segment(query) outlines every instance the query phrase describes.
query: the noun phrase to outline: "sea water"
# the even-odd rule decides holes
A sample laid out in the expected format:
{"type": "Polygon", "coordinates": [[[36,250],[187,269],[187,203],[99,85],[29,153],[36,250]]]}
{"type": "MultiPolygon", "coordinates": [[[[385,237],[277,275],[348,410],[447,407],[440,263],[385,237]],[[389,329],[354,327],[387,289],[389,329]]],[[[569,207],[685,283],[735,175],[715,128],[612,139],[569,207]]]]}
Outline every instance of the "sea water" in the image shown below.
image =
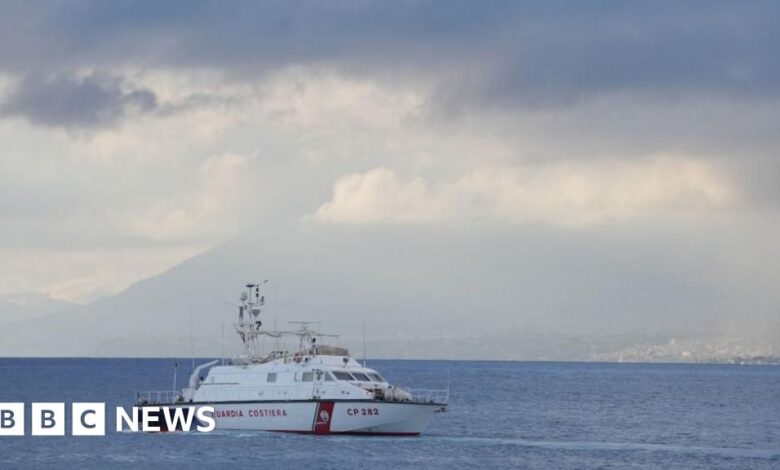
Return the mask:
{"type": "Polygon", "coordinates": [[[780,366],[424,361],[368,360],[391,382],[422,388],[450,388],[450,411],[438,414],[426,434],[411,438],[316,436],[242,431],[217,431],[210,433],[114,433],[113,409],[117,406],[132,407],[135,390],[171,390],[174,363],[178,363],[178,386],[183,387],[193,363],[187,359],[6,359],[0,359],[0,402],[26,402],[45,402],[83,402],[105,402],[107,406],[106,437],[31,437],[17,437],[0,437],[0,468],[259,468],[280,469],[411,468],[533,468],[556,469],[604,468],[753,468],[780,469],[780,366]]]}

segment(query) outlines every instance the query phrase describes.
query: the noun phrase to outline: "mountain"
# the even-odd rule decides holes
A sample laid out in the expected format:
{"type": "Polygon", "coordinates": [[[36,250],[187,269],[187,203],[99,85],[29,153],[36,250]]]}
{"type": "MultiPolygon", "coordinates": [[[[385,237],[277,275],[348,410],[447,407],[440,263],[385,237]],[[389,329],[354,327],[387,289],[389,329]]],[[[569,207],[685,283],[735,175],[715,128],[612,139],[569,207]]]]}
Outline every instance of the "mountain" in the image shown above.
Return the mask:
{"type": "Polygon", "coordinates": [[[26,292],[28,293],[10,293],[0,295],[0,324],[4,324],[23,321],[42,317],[64,311],[75,306],[72,303],[58,299],[54,299],[43,294],[26,292]]]}
{"type": "Polygon", "coordinates": [[[445,242],[434,229],[423,233],[411,229],[353,230],[347,231],[305,225],[246,234],[182,263],[164,273],[142,281],[120,293],[84,306],[74,306],[62,314],[17,323],[0,333],[0,355],[99,355],[154,356],[187,354],[194,349],[195,355],[214,355],[222,351],[221,333],[224,327],[225,345],[235,343],[231,327],[237,311],[229,303],[236,303],[245,283],[268,278],[270,282],[265,292],[269,307],[263,318],[268,326],[278,317],[278,328],[289,328],[288,320],[321,320],[323,332],[343,333],[342,341],[356,345],[362,342],[363,322],[372,338],[384,340],[420,335],[447,336],[469,324],[471,331],[481,331],[482,325],[498,312],[493,303],[511,303],[519,293],[511,284],[517,279],[507,279],[502,285],[480,275],[486,268],[483,251],[496,258],[494,266],[499,269],[508,261],[498,245],[480,251],[481,236],[470,232],[445,242]],[[426,256],[418,256],[422,246],[426,256]]]}
{"type": "Polygon", "coordinates": [[[561,305],[553,296],[537,298],[527,295],[530,290],[543,291],[549,271],[530,272],[522,261],[533,250],[537,256],[556,256],[542,236],[525,237],[524,249],[518,250],[516,238],[473,230],[449,230],[444,237],[440,229],[384,227],[342,229],[306,223],[250,232],[186,261],[161,274],[142,281],[116,295],[39,320],[19,322],[0,332],[0,355],[175,356],[192,353],[203,356],[220,354],[223,329],[228,352],[235,342],[232,326],[237,310],[233,307],[246,282],[270,279],[265,293],[269,306],[262,320],[271,325],[278,316],[278,328],[288,328],[291,320],[321,320],[323,332],[341,333],[341,344],[361,348],[364,321],[369,339],[383,345],[418,338],[455,338],[467,331],[470,336],[534,325],[539,319],[557,321],[553,311],[561,305]],[[515,317],[509,309],[525,309],[525,315],[515,317]]]}
{"type": "Polygon", "coordinates": [[[678,307],[691,290],[706,298],[713,286],[688,283],[681,291],[674,263],[686,263],[685,254],[669,252],[664,258],[651,253],[637,270],[636,247],[628,243],[591,237],[587,253],[573,248],[584,234],[565,235],[526,228],[512,232],[484,229],[386,226],[345,228],[306,223],[279,224],[246,233],[110,297],[31,320],[18,321],[0,328],[0,356],[214,356],[235,351],[235,335],[232,330],[239,295],[245,283],[269,278],[265,291],[268,307],[261,318],[268,327],[290,328],[288,320],[320,320],[323,333],[341,333],[340,344],[360,353],[365,322],[370,356],[397,356],[522,359],[582,359],[630,347],[632,335],[685,335],[685,324],[694,325],[700,337],[715,327],[706,310],[693,303],[686,312],[678,307]],[[620,337],[616,344],[594,338],[620,337]],[[662,329],[673,324],[673,331],[662,329]]]}

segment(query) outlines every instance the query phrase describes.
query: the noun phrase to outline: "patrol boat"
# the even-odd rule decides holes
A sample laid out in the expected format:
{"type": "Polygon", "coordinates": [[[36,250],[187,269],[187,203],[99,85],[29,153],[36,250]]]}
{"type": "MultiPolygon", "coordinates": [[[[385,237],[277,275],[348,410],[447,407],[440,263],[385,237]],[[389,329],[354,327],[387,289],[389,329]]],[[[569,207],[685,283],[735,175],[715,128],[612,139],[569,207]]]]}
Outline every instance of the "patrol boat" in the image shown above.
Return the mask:
{"type": "Polygon", "coordinates": [[[406,388],[389,383],[379,372],[354,359],[345,348],[323,344],[323,339],[336,336],[321,334],[310,327],[311,322],[293,322],[300,326],[292,331],[265,330],[260,317],[266,301],[259,291],[264,283],[248,284],[241,296],[235,329],[243,345],[243,353],[230,360],[215,360],[195,367],[189,379],[189,386],[179,391],[137,392],[137,407],[177,407],[210,406],[214,408],[213,416],[218,430],[255,430],[318,434],[340,434],[408,436],[418,435],[425,430],[437,413],[446,411],[450,387],[438,390],[406,388]],[[292,352],[275,350],[266,355],[259,353],[262,336],[279,339],[286,336],[297,338],[298,349],[292,352]]]}

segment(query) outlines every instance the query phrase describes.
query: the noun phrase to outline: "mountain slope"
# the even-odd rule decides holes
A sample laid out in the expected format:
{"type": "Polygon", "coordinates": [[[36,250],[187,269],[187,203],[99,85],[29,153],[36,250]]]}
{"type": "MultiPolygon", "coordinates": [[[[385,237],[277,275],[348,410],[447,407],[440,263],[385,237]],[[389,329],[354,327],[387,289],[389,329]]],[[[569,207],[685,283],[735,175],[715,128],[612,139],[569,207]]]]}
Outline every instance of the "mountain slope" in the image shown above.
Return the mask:
{"type": "MultiPolygon", "coordinates": [[[[404,227],[343,228],[306,223],[250,232],[189,260],[161,274],[135,284],[120,294],[43,319],[15,323],[0,331],[0,354],[6,355],[211,356],[221,353],[223,327],[227,353],[235,342],[231,328],[236,309],[224,302],[235,302],[245,282],[270,278],[266,293],[269,305],[280,305],[262,316],[268,326],[278,316],[278,327],[287,329],[289,320],[322,320],[322,331],[340,333],[344,345],[360,345],[364,321],[370,338],[396,352],[392,345],[418,340],[435,346],[437,339],[447,338],[449,350],[455,350],[459,337],[473,343],[486,335],[504,334],[509,345],[513,334],[555,332],[559,335],[592,335],[656,328],[681,311],[669,308],[680,304],[674,265],[658,257],[638,271],[625,253],[636,249],[630,245],[616,246],[611,239],[591,239],[592,252],[572,252],[572,237],[539,230],[521,230],[511,233],[469,229],[404,227]],[[636,298],[654,298],[653,302],[636,302],[636,298]]],[[[687,316],[700,332],[707,324],[694,308],[687,316]]],[[[711,289],[702,276],[702,295],[711,289]]],[[[664,258],[685,263],[684,256],[664,258]]],[[[473,357],[466,349],[460,357],[473,357]]],[[[436,349],[427,355],[438,356],[436,349]]]]}
{"type": "Polygon", "coordinates": [[[10,293],[0,295],[0,324],[10,323],[23,321],[41,317],[64,311],[76,305],[66,301],[51,298],[43,294],[35,293],[10,293]]]}

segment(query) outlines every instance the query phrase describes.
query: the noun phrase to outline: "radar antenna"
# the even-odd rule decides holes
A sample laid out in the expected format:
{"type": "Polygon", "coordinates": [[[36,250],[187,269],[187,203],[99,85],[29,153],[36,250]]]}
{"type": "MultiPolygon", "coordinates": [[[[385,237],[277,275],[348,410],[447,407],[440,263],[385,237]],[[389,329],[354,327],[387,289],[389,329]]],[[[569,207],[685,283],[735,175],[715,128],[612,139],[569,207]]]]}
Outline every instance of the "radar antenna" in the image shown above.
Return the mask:
{"type": "Polygon", "coordinates": [[[252,283],[247,283],[245,286],[247,290],[241,293],[240,300],[238,322],[235,326],[244,346],[246,358],[250,360],[259,357],[257,340],[259,336],[264,335],[274,336],[267,332],[261,331],[262,322],[259,317],[265,304],[265,296],[261,294],[260,287],[269,281],[264,279],[262,282],[252,283]]]}

